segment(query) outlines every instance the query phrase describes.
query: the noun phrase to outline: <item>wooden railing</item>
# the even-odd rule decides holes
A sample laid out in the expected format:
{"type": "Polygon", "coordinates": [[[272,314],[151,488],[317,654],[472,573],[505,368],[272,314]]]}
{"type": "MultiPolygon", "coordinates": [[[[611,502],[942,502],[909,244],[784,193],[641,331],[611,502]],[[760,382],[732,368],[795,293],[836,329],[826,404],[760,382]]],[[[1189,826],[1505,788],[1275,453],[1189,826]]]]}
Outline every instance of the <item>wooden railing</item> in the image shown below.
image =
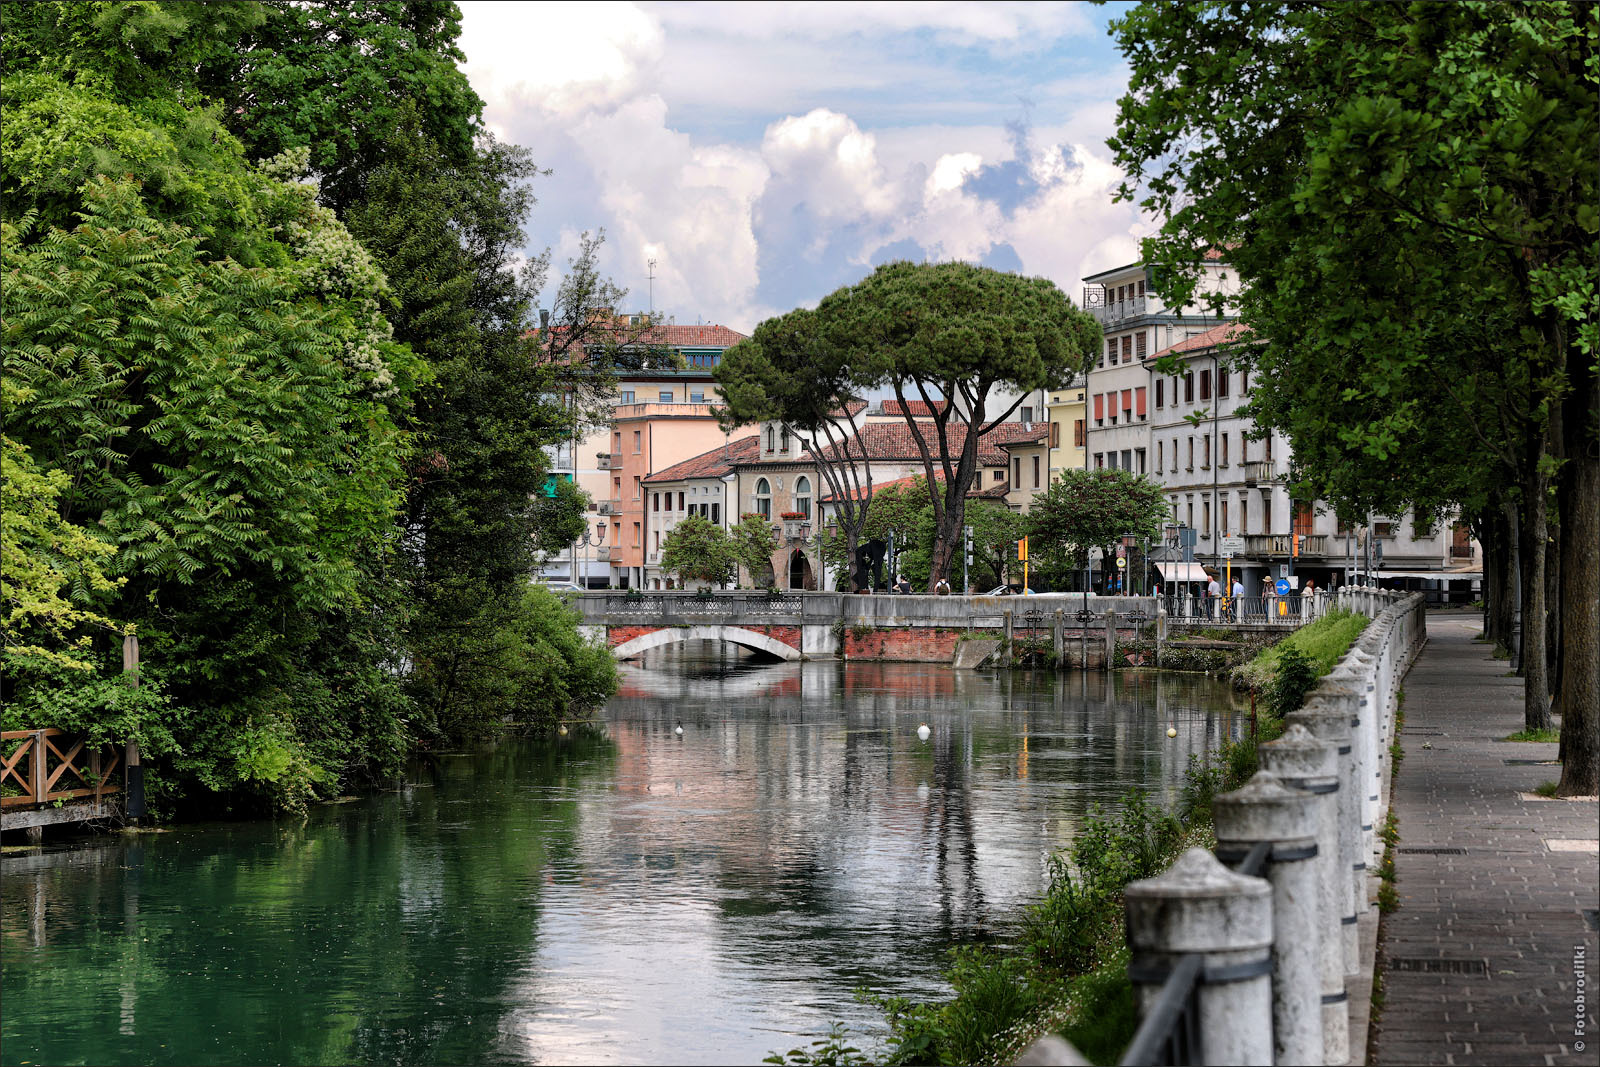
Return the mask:
{"type": "Polygon", "coordinates": [[[90,796],[98,798],[121,791],[121,786],[112,777],[121,769],[121,754],[113,747],[87,749],[85,740],[58,729],[0,731],[0,792],[17,791],[0,798],[0,807],[8,808],[38,805],[90,796]]]}

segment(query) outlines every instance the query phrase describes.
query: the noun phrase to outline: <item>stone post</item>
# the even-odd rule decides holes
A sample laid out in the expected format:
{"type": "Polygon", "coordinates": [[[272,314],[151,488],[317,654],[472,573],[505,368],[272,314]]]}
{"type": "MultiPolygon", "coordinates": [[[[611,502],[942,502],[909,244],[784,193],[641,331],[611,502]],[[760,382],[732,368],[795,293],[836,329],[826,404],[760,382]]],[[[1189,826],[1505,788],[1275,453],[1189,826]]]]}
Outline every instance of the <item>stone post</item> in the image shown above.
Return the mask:
{"type": "Polygon", "coordinates": [[[1064,613],[1062,609],[1056,609],[1052,624],[1052,644],[1055,668],[1059,670],[1065,666],[1065,638],[1064,613]]]}
{"type": "Polygon", "coordinates": [[[1006,609],[1003,613],[1003,638],[1000,650],[999,664],[1002,668],[1010,666],[1013,654],[1012,645],[1014,633],[1014,624],[1013,613],[1006,609]]]}
{"type": "Polygon", "coordinates": [[[1235,862],[1261,841],[1272,844],[1265,875],[1273,888],[1273,1005],[1274,1063],[1280,1065],[1322,1065],[1323,1059],[1321,996],[1321,921],[1316,859],[1318,822],[1316,804],[1310,794],[1286,788],[1268,772],[1258,772],[1242,789],[1214,798],[1213,812],[1220,859],[1235,862]]]}
{"type": "Polygon", "coordinates": [[[1203,966],[1196,990],[1202,1065],[1269,1065],[1273,1061],[1271,980],[1272,888],[1265,879],[1234,874],[1205,849],[1191,848],[1160,876],[1128,884],[1124,891],[1127,935],[1133,955],[1129,974],[1138,989],[1141,1012],[1150,1010],[1166,978],[1185,953],[1201,954],[1203,966]]]}
{"type": "Polygon", "coordinates": [[[1324,1062],[1332,1067],[1349,1062],[1349,1011],[1344,979],[1344,959],[1340,903],[1345,880],[1338,878],[1337,786],[1337,747],[1318,740],[1302,725],[1289,725],[1280,739],[1260,745],[1261,768],[1276,776],[1283,785],[1311,794],[1317,811],[1318,856],[1314,862],[1319,888],[1319,913],[1323,922],[1320,943],[1320,993],[1324,1062]]]}
{"type": "Polygon", "coordinates": [[[1375,810],[1369,796],[1369,786],[1378,757],[1376,737],[1371,717],[1364,711],[1363,684],[1353,658],[1348,655],[1343,662],[1322,679],[1312,696],[1344,713],[1349,721],[1356,775],[1351,787],[1359,816],[1358,854],[1370,864],[1375,836],[1373,826],[1375,810]]]}
{"type": "Polygon", "coordinates": [[[1360,791],[1363,798],[1363,832],[1373,835],[1368,840],[1369,854],[1377,861],[1376,833],[1386,819],[1387,807],[1383,794],[1382,785],[1388,747],[1392,740],[1392,722],[1378,698],[1376,683],[1377,665],[1370,655],[1358,647],[1351,652],[1347,658],[1355,673],[1354,681],[1359,693],[1359,712],[1371,757],[1364,769],[1365,780],[1360,791]]]}
{"type": "Polygon", "coordinates": [[[1285,723],[1301,725],[1318,740],[1336,747],[1339,788],[1335,793],[1337,818],[1338,876],[1341,882],[1339,898],[1344,974],[1352,977],[1360,972],[1358,929],[1359,914],[1366,910],[1366,861],[1359,826],[1360,811],[1356,787],[1357,775],[1348,712],[1313,697],[1307,705],[1285,717],[1285,723]]]}
{"type": "Polygon", "coordinates": [[[1114,609],[1108,609],[1105,618],[1106,622],[1105,641],[1105,669],[1109,672],[1113,667],[1113,661],[1115,656],[1116,640],[1116,613],[1114,609]]]}

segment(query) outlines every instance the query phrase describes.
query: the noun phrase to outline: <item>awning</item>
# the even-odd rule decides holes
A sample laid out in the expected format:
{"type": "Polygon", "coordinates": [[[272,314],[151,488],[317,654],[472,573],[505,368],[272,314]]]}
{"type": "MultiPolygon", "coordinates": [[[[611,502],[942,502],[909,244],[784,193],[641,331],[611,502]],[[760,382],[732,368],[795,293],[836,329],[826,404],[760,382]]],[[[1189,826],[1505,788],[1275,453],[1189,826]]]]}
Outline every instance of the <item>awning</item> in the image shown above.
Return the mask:
{"type": "Polygon", "coordinates": [[[1202,565],[1197,563],[1169,562],[1158,562],[1156,565],[1165,580],[1176,583],[1189,582],[1205,583],[1209,581],[1209,577],[1202,565]]]}

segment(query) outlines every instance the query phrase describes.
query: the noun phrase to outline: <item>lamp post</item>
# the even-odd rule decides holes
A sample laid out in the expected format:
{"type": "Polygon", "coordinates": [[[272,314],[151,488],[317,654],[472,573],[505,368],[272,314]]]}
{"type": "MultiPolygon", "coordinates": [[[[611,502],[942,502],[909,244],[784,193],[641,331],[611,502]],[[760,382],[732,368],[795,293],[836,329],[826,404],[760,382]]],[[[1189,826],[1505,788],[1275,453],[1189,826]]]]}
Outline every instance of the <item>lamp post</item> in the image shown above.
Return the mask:
{"type": "Polygon", "coordinates": [[[604,545],[605,523],[597,524],[592,532],[585,521],[584,530],[575,543],[573,557],[574,586],[587,592],[586,574],[582,585],[577,580],[578,556],[578,550],[586,547],[604,545]]]}

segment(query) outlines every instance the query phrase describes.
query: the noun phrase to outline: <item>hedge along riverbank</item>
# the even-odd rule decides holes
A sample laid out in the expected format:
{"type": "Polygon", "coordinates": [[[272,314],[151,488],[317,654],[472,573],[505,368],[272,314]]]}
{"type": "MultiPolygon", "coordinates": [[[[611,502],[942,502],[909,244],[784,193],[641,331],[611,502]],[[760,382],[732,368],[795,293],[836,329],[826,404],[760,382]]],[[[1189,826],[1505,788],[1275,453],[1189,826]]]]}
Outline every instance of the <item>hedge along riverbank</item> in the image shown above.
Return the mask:
{"type": "Polygon", "coordinates": [[[1258,769],[1257,745],[1282,735],[1284,716],[1300,707],[1320,677],[1333,668],[1368,623],[1363,615],[1340,614],[1316,622],[1257,654],[1239,673],[1261,680],[1262,703],[1253,736],[1225,742],[1205,760],[1193,756],[1175,812],[1160,811],[1139,790],[1129,794],[1115,813],[1095,808],[1067,853],[1050,856],[1050,883],[1043,897],[1023,910],[1016,937],[1005,944],[968,946],[953,950],[945,977],[955,992],[949,1000],[921,1004],[862,991],[859,995],[883,1009],[891,1029],[884,1049],[869,1055],[851,1045],[842,1026],[807,1047],[768,1057],[774,1065],[1009,1063],[1044,1032],[1060,1033],[1095,1064],[1116,1064],[1140,1021],[1130,980],[1123,917],[1123,890],[1130,881],[1155,876],[1188,847],[1214,845],[1210,806],[1215,796],[1241,787],[1258,769]]]}

